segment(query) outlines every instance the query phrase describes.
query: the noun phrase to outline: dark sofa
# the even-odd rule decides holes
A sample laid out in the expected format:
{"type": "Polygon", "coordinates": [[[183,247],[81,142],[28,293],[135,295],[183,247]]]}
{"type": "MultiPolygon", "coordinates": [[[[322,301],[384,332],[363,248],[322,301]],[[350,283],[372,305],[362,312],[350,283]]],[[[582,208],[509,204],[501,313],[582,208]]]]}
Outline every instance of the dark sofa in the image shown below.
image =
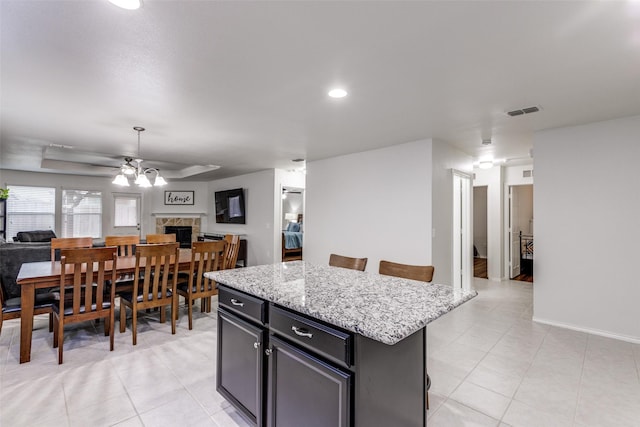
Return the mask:
{"type": "Polygon", "coordinates": [[[50,242],[52,238],[56,238],[55,233],[51,230],[38,230],[34,231],[18,232],[13,241],[20,242],[50,242]]]}
{"type": "Polygon", "coordinates": [[[23,262],[50,261],[50,243],[25,243],[15,242],[13,243],[0,243],[0,280],[5,300],[12,298],[20,297],[20,286],[15,282],[21,266],[23,262]]]}

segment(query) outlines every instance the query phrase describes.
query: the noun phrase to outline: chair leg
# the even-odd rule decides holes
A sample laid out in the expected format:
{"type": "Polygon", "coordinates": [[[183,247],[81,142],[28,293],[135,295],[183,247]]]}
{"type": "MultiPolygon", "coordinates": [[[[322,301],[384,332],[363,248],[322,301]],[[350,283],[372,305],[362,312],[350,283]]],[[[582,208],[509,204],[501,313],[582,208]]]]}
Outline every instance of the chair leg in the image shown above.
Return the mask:
{"type": "Polygon", "coordinates": [[[160,312],[160,323],[165,323],[166,321],[166,313],[165,306],[160,307],[161,311],[160,312]]]}
{"type": "Polygon", "coordinates": [[[125,332],[126,324],[126,306],[122,303],[122,299],[120,305],[120,333],[121,333],[125,332]]]}
{"type": "Polygon", "coordinates": [[[58,322],[58,318],[57,317],[53,317],[55,318],[52,320],[53,326],[53,348],[57,348],[58,346],[58,325],[57,327],[58,322]]]}
{"type": "Polygon", "coordinates": [[[113,322],[111,322],[110,317],[105,317],[104,320],[104,335],[107,336],[108,336],[110,331],[113,326],[113,322]]]}
{"type": "Polygon", "coordinates": [[[58,320],[57,324],[58,328],[58,353],[59,359],[58,363],[61,364],[63,363],[63,352],[64,330],[64,322],[59,319],[58,320]]]}
{"type": "Polygon", "coordinates": [[[132,339],[133,345],[137,345],[137,313],[135,305],[132,305],[132,339]]]}
{"type": "Polygon", "coordinates": [[[110,312],[109,320],[110,328],[109,326],[110,342],[110,351],[114,351],[114,344],[115,314],[113,303],[110,312]]]}
{"type": "MultiPolygon", "coordinates": [[[[50,333],[53,332],[53,312],[49,313],[49,331],[50,333]]],[[[0,331],[1,329],[1,323],[0,325],[0,331]]]]}
{"type": "Polygon", "coordinates": [[[192,326],[193,308],[193,304],[191,304],[191,299],[189,299],[189,303],[187,304],[188,308],[188,324],[189,330],[192,330],[192,326]]]}
{"type": "Polygon", "coordinates": [[[172,334],[176,334],[176,314],[178,306],[178,300],[176,295],[175,293],[171,301],[171,318],[172,334]]]}

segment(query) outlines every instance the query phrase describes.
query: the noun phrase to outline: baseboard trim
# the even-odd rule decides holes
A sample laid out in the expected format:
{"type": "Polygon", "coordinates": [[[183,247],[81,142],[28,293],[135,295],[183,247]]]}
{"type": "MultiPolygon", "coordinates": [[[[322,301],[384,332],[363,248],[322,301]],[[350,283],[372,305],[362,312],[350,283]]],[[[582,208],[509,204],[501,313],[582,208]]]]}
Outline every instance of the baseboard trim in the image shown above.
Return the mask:
{"type": "Polygon", "coordinates": [[[546,319],[539,318],[534,316],[532,319],[535,322],[548,325],[590,334],[605,337],[619,340],[636,344],[640,344],[640,337],[636,337],[618,334],[606,331],[595,329],[580,327],[575,325],[558,322],[546,319]]]}

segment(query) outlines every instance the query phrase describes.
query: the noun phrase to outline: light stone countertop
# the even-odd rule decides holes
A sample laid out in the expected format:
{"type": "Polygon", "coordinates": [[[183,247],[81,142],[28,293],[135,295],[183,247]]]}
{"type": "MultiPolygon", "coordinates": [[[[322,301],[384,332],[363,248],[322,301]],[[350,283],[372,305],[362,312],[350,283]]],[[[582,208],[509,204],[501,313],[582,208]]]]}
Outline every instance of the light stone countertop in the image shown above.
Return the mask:
{"type": "Polygon", "coordinates": [[[477,295],[477,291],[463,292],[454,292],[451,285],[434,284],[335,267],[314,265],[304,261],[289,262],[204,273],[205,276],[227,286],[244,292],[383,343],[392,345],[421,329],[434,320],[477,295]]]}

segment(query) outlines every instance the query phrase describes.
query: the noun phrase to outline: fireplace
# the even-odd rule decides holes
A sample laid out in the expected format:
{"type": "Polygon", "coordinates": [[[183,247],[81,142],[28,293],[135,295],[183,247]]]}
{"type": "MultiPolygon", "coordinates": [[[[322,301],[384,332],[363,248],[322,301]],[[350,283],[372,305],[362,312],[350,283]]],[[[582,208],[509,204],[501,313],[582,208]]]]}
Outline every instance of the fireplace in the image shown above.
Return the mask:
{"type": "Polygon", "coordinates": [[[192,243],[192,226],[164,226],[164,234],[176,234],[176,240],[180,245],[181,248],[190,248],[192,243]]]}

